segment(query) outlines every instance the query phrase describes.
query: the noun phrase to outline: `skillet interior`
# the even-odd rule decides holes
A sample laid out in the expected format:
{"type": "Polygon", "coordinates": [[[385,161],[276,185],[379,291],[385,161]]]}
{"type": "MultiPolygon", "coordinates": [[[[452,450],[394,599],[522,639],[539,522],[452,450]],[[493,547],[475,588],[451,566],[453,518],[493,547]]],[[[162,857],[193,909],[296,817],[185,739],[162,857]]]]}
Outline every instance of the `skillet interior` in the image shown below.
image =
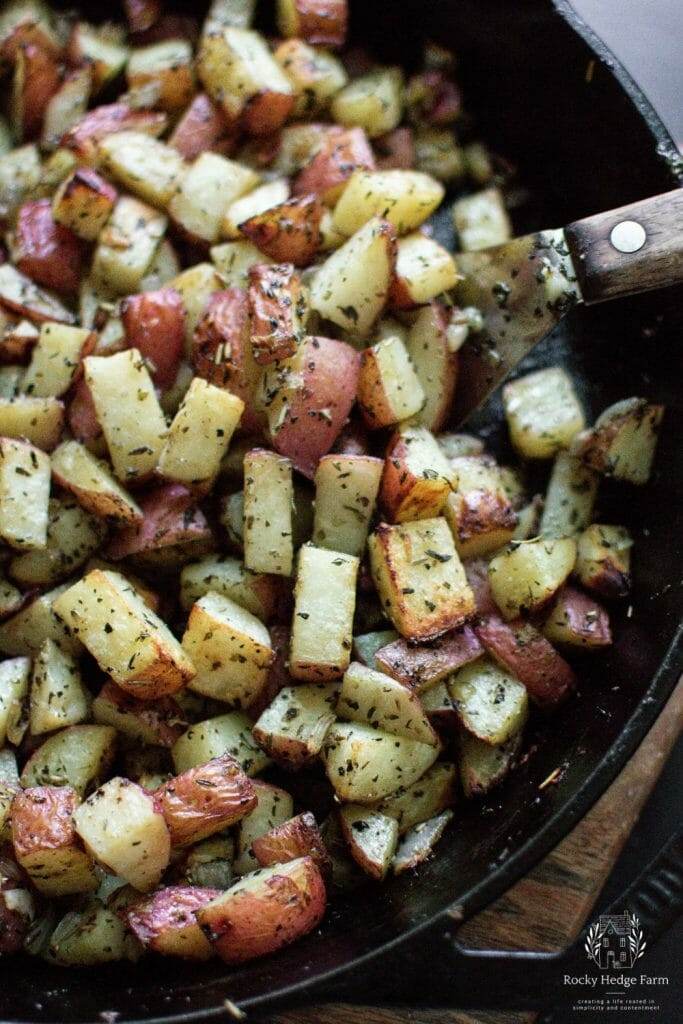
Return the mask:
{"type": "MultiPolygon", "coordinates": [[[[605,788],[644,733],[673,686],[681,654],[673,648],[681,612],[681,573],[677,551],[682,534],[683,448],[681,441],[680,348],[682,295],[680,289],[574,313],[523,367],[561,363],[573,373],[590,417],[614,400],[637,393],[668,405],[653,481],[646,489],[604,487],[600,495],[601,521],[627,523],[636,537],[633,613],[617,615],[615,648],[581,667],[581,692],[568,709],[536,729],[534,754],[489,801],[459,810],[457,825],[439,845],[438,855],[418,873],[348,897],[331,912],[322,931],[282,953],[229,973],[218,965],[197,968],[160,960],[90,972],[65,972],[28,959],[6,964],[1,1013],[4,1021],[98,1021],[101,1011],[118,1011],[120,1020],[198,1018],[228,998],[266,1008],[269,994],[310,981],[351,965],[404,933],[420,927],[456,902],[469,914],[494,898],[562,836],[605,788]],[[557,766],[564,768],[560,783],[538,792],[538,784],[557,766]]],[[[532,190],[533,199],[516,218],[517,231],[561,223],[674,187],[678,183],[670,140],[646,103],[626,95],[609,66],[545,1],[511,4],[505,0],[459,0],[452,2],[377,0],[354,6],[354,32],[388,58],[407,63],[419,53],[420,37],[429,35],[460,53],[463,88],[482,135],[520,166],[520,180],[532,190]]],[[[494,398],[475,424],[488,434],[493,448],[504,452],[499,402],[494,398]]]]}

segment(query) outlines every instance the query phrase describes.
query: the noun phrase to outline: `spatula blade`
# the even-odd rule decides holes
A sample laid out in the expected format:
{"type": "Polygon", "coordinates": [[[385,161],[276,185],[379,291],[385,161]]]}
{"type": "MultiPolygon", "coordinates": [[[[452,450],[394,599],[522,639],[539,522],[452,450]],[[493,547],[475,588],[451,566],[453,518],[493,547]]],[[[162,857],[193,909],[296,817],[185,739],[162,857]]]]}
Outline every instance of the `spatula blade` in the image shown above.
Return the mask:
{"type": "Polygon", "coordinates": [[[461,350],[455,408],[455,420],[461,424],[501,384],[511,371],[555,326],[580,298],[580,294],[571,258],[562,229],[556,229],[517,238],[495,248],[458,254],[458,268],[466,277],[457,287],[455,296],[460,306],[476,306],[483,315],[484,329],[468,338],[461,350]]]}

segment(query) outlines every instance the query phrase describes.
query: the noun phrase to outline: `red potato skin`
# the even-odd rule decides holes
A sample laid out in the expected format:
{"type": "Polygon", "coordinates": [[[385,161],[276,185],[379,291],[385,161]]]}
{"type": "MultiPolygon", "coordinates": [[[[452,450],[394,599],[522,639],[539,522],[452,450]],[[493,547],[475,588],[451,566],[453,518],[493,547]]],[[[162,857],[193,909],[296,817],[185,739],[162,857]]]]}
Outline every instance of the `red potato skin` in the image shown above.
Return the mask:
{"type": "Polygon", "coordinates": [[[102,429],[98,419],[93,399],[89,387],[82,376],[75,385],[69,406],[67,418],[70,429],[75,438],[82,443],[87,445],[102,437],[102,429]]]}
{"type": "Polygon", "coordinates": [[[483,652],[483,648],[473,629],[466,625],[445,635],[430,643],[415,645],[402,638],[397,639],[376,652],[375,659],[379,670],[410,688],[420,689],[423,684],[436,682],[468,663],[477,659],[483,652]]]}
{"type": "Polygon", "coordinates": [[[234,149],[236,134],[235,130],[230,128],[223,112],[212,101],[206,93],[199,93],[194,98],[179,120],[170,137],[169,144],[174,148],[187,160],[193,160],[202,153],[209,150],[226,155],[234,149]]]}
{"type": "Polygon", "coordinates": [[[158,20],[163,10],[161,0],[123,0],[123,5],[130,32],[143,32],[151,28],[158,20]]]}
{"type": "Polygon", "coordinates": [[[318,197],[314,195],[303,195],[292,199],[263,213],[256,215],[240,225],[240,231],[254,243],[260,250],[278,263],[291,263],[298,267],[304,267],[311,263],[319,250],[321,241],[320,224],[324,208],[318,197]]]}
{"type": "Polygon", "coordinates": [[[309,479],[313,479],[320,458],[329,452],[346,420],[356,397],[360,367],[360,354],[346,343],[323,337],[307,337],[301,346],[303,381],[301,387],[291,398],[283,424],[272,439],[273,448],[291,459],[295,468],[309,479]]]}
{"type": "Polygon", "coordinates": [[[312,44],[333,47],[342,47],[346,39],[348,24],[348,5],[347,0],[296,0],[295,4],[298,17],[297,36],[312,44]]]}
{"type": "Polygon", "coordinates": [[[488,560],[481,558],[477,558],[464,561],[463,565],[469,585],[475,597],[476,614],[484,617],[498,614],[499,609],[494,600],[490,588],[488,572],[488,560]]]}
{"type": "Polygon", "coordinates": [[[549,617],[560,607],[565,618],[567,629],[571,631],[575,636],[579,645],[583,643],[587,648],[592,648],[608,646],[612,643],[612,639],[608,612],[604,607],[588,595],[569,585],[564,585],[549,617]]]}
{"type": "Polygon", "coordinates": [[[498,615],[492,614],[481,619],[475,626],[476,634],[488,653],[506,669],[518,678],[526,687],[532,700],[544,710],[552,710],[567,698],[576,685],[576,678],[573,671],[564,659],[533,625],[520,619],[506,622],[498,615]]]}
{"type": "Polygon", "coordinates": [[[225,754],[198,767],[193,768],[170,780],[153,793],[158,811],[163,815],[170,833],[172,845],[181,846],[199,841],[234,824],[252,810],[257,805],[257,794],[255,786],[241,768],[236,759],[229,754],[225,754]]]}
{"type": "Polygon", "coordinates": [[[293,184],[293,195],[315,194],[327,204],[334,204],[346,182],[356,169],[374,170],[376,165],[372,148],[364,131],[358,127],[345,130],[336,127],[327,130],[320,149],[310,162],[300,171],[293,184]]]}
{"type": "MultiPolygon", "coordinates": [[[[191,886],[170,886],[161,889],[122,911],[122,916],[139,941],[146,947],[163,955],[176,955],[173,942],[174,936],[183,931],[198,929],[195,914],[202,907],[221,895],[221,890],[191,886]]],[[[183,958],[195,960],[207,960],[214,954],[201,932],[193,943],[193,952],[186,951],[183,958]]]]}
{"type": "Polygon", "coordinates": [[[300,279],[290,262],[276,265],[258,264],[249,268],[249,282],[248,297],[251,320],[251,342],[254,359],[260,366],[293,356],[296,351],[300,329],[299,325],[305,313],[305,300],[300,279]]]}
{"type": "Polygon", "coordinates": [[[408,95],[417,93],[421,98],[416,106],[415,117],[419,122],[428,124],[434,127],[443,127],[454,123],[459,116],[462,108],[462,99],[460,91],[454,82],[441,71],[437,70],[430,70],[412,77],[407,88],[408,95]]]}
{"type": "Polygon", "coordinates": [[[44,786],[30,788],[17,792],[12,804],[12,840],[18,863],[35,853],[48,850],[57,850],[80,844],[72,822],[72,815],[79,802],[75,790],[68,786],[44,786]]]}
{"type": "Polygon", "coordinates": [[[165,547],[187,542],[211,541],[212,534],[204,514],[196,505],[196,496],[182,484],[160,484],[139,498],[138,503],[143,513],[143,521],[139,524],[125,527],[112,537],[107,548],[106,556],[116,561],[132,555],[157,551],[165,547]]]}
{"type": "Polygon", "coordinates": [[[183,711],[172,697],[164,697],[152,702],[138,700],[111,681],[107,681],[99,692],[98,699],[104,700],[119,711],[133,716],[143,721],[145,725],[155,730],[154,744],[161,747],[170,748],[190,724],[185,720],[183,711]]]}
{"type": "Polygon", "coordinates": [[[326,904],[325,884],[319,870],[311,857],[305,857],[282,866],[282,872],[263,879],[261,889],[254,891],[240,891],[239,883],[216,901],[197,911],[197,919],[220,957],[226,963],[237,964],[271,953],[305,935],[318,925],[324,915],[326,904]]]}
{"type": "Polygon", "coordinates": [[[408,127],[400,127],[374,140],[374,148],[376,156],[376,162],[378,170],[397,169],[403,169],[408,170],[413,168],[415,164],[415,151],[413,130],[408,127]]]}
{"type": "Polygon", "coordinates": [[[166,115],[157,111],[135,110],[124,103],[116,103],[97,107],[87,112],[79,122],[66,132],[62,139],[62,146],[73,151],[79,159],[87,163],[93,162],[96,158],[98,143],[109,134],[126,130],[142,131],[157,136],[165,129],[167,121],[166,115]]]}
{"type": "Polygon", "coordinates": [[[70,200],[77,201],[80,192],[89,197],[96,196],[100,210],[112,211],[118,197],[118,193],[114,186],[92,169],[87,167],[76,168],[71,176],[62,198],[66,203],[70,200]]]}
{"type": "Polygon", "coordinates": [[[22,137],[24,140],[36,137],[40,132],[45,111],[50,100],[60,86],[59,67],[53,55],[35,43],[23,43],[18,47],[16,58],[20,64],[22,73],[21,100],[20,104],[22,137]]]}
{"type": "Polygon", "coordinates": [[[121,305],[121,316],[128,344],[132,348],[138,348],[144,359],[152,363],[152,377],[156,385],[163,390],[171,387],[176,378],[184,346],[185,310],[182,298],[176,290],[170,287],[165,287],[155,291],[147,292],[127,297],[121,305]]]}
{"type": "Polygon", "coordinates": [[[17,267],[38,284],[62,293],[74,294],[78,291],[82,274],[83,260],[83,243],[74,233],[54,220],[50,198],[25,203],[19,210],[15,234],[15,252],[14,261],[17,267]]]}
{"type": "Polygon", "coordinates": [[[295,95],[265,91],[252,97],[248,102],[242,113],[241,122],[243,128],[248,135],[259,136],[267,136],[281,128],[287,119],[293,108],[296,100],[295,95]]]}
{"type": "Polygon", "coordinates": [[[305,812],[276,827],[252,841],[252,851],[260,866],[265,867],[276,864],[288,862],[303,856],[310,856],[325,877],[329,876],[332,862],[313,814],[309,812],[305,812]]]}

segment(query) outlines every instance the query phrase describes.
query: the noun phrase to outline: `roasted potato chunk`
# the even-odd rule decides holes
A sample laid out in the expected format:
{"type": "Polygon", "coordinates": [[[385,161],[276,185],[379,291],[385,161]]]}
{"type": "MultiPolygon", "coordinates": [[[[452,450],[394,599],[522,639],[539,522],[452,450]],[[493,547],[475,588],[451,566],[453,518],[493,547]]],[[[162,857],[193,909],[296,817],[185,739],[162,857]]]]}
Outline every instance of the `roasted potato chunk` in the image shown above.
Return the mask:
{"type": "Polygon", "coordinates": [[[209,960],[213,955],[213,949],[198,923],[195,916],[196,912],[220,895],[220,890],[192,885],[164,887],[143,900],[136,902],[126,910],[126,921],[138,940],[146,947],[157,953],[168,956],[176,956],[190,960],[209,960]]]}
{"type": "Polygon", "coordinates": [[[486,658],[482,658],[463,667],[449,680],[448,687],[463,727],[474,736],[493,745],[498,745],[505,742],[522,728],[528,714],[528,700],[526,687],[517,679],[486,658]]]}
{"type": "Polygon", "coordinates": [[[35,887],[46,896],[57,897],[94,891],[99,886],[92,859],[82,847],[75,831],[73,816],[79,802],[75,790],[68,786],[43,786],[24,790],[15,796],[12,807],[12,841],[17,860],[27,873],[35,887]]]}
{"type": "Polygon", "coordinates": [[[645,398],[630,398],[617,403],[602,412],[593,428],[576,436],[572,443],[572,452],[588,466],[602,475],[640,485],[646,484],[649,478],[656,448],[658,433],[664,413],[664,406],[649,403],[645,398]]]}
{"type": "Polygon", "coordinates": [[[374,512],[383,466],[382,460],[366,455],[325,455],[319,462],[315,476],[315,514],[313,532],[313,541],[316,546],[343,552],[360,557],[364,551],[370,522],[374,512]]]}
{"type": "Polygon", "coordinates": [[[55,194],[52,203],[52,210],[55,221],[74,232],[79,237],[90,242],[95,241],[111,215],[117,198],[117,192],[113,186],[92,169],[85,167],[81,167],[72,172],[62,183],[55,194]]]}
{"type": "Polygon", "coordinates": [[[505,619],[512,619],[523,613],[529,613],[542,607],[557,592],[574,568],[577,557],[577,544],[572,538],[537,538],[514,544],[490,561],[488,573],[492,595],[505,619]]]}
{"type": "Polygon", "coordinates": [[[49,513],[50,461],[46,454],[27,442],[6,438],[0,438],[0,539],[11,547],[21,550],[39,549],[46,547],[49,513]]]}
{"type": "Polygon", "coordinates": [[[288,459],[264,449],[254,449],[244,457],[244,561],[247,568],[254,572],[288,576],[292,574],[293,558],[292,508],[293,501],[292,466],[288,459]]]}
{"type": "Polygon", "coordinates": [[[425,427],[400,426],[388,446],[382,479],[381,504],[389,519],[398,523],[436,517],[440,514],[455,484],[457,476],[432,434],[425,427]]]}
{"type": "Polygon", "coordinates": [[[596,601],[580,591],[570,586],[564,586],[543,626],[544,636],[553,643],[588,649],[595,649],[610,645],[612,641],[608,612],[596,601]]]}
{"type": "Polygon", "coordinates": [[[66,441],[53,452],[51,459],[53,475],[60,485],[72,492],[84,509],[94,515],[124,523],[136,523],[142,520],[143,514],[139,506],[134,500],[120,485],[111,472],[107,463],[95,457],[82,445],[75,441],[66,441]]]}
{"type": "Polygon", "coordinates": [[[368,724],[385,732],[436,745],[439,741],[422,708],[419,698],[415,692],[394,679],[357,662],[352,662],[344,675],[337,705],[338,716],[344,719],[368,724]]]}
{"type": "Polygon", "coordinates": [[[301,281],[291,264],[268,265],[258,264],[249,269],[249,302],[251,317],[251,344],[255,361],[262,365],[293,356],[303,336],[307,312],[306,295],[302,288],[301,281]]]}
{"type": "Polygon", "coordinates": [[[359,562],[357,557],[305,544],[300,550],[296,577],[290,653],[290,672],[295,679],[321,681],[340,678],[349,665],[352,643],[352,627],[356,596],[356,584],[359,562]],[[319,582],[324,577],[326,581],[325,590],[321,592],[319,582]]]}
{"type": "Polygon", "coordinates": [[[313,761],[320,752],[327,732],[335,719],[334,709],[338,693],[338,686],[334,684],[311,684],[283,687],[258,718],[253,731],[254,739],[276,762],[292,768],[298,768],[313,761]]]}
{"type": "Polygon", "coordinates": [[[534,372],[505,385],[503,389],[503,403],[512,442],[519,454],[526,458],[550,458],[561,449],[568,448],[573,439],[585,426],[584,415],[568,375],[561,368],[549,368],[534,372]]]}
{"type": "Polygon", "coordinates": [[[631,586],[630,563],[633,540],[626,528],[619,526],[593,524],[579,536],[577,546],[576,575],[584,587],[608,599],[622,598],[628,595],[631,586]]]}
{"type": "Polygon", "coordinates": [[[359,804],[347,804],[339,810],[341,829],[352,857],[369,876],[378,881],[383,880],[389,869],[398,842],[398,824],[394,818],[375,810],[370,809],[359,804]]]}
{"type": "Polygon", "coordinates": [[[155,801],[163,816],[169,830],[172,844],[182,846],[202,840],[233,825],[251,811],[257,805],[257,796],[254,786],[235,758],[227,753],[202,765],[188,770],[165,783],[155,791],[155,801]]]}
{"type": "Polygon", "coordinates": [[[363,351],[358,386],[358,400],[365,421],[369,427],[375,429],[392,425],[407,419],[420,411],[425,401],[425,393],[404,345],[398,336],[390,336],[363,351]]]}
{"type": "Polygon", "coordinates": [[[277,20],[278,28],[282,35],[304,39],[311,44],[338,47],[343,45],[346,39],[348,16],[348,0],[278,0],[277,11],[277,20]]]}
{"type": "Polygon", "coordinates": [[[447,496],[444,507],[444,514],[450,526],[459,555],[463,558],[474,558],[489,555],[503,546],[512,539],[517,522],[517,516],[504,488],[499,467],[488,456],[464,456],[450,459],[451,474],[458,481],[454,491],[447,496]]]}

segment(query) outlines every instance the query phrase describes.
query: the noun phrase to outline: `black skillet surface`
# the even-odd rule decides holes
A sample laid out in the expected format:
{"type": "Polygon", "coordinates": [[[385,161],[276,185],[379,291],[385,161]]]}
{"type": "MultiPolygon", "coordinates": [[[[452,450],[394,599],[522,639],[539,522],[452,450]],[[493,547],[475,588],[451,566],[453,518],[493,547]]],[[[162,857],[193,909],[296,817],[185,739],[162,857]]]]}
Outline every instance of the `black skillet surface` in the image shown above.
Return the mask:
{"type": "MultiPolygon", "coordinates": [[[[582,682],[579,695],[555,717],[533,723],[534,754],[489,801],[460,809],[435,858],[416,873],[349,896],[333,907],[320,931],[281,953],[232,971],[216,963],[199,967],[152,959],[135,966],[113,966],[95,971],[64,971],[27,959],[4,962],[0,1011],[3,1021],[101,1021],[103,1012],[113,1011],[118,1021],[190,1022],[225,1016],[225,998],[259,1014],[284,1004],[318,999],[323,989],[361,1001],[385,998],[418,1002],[472,1000],[486,982],[465,963],[449,956],[453,917],[468,916],[489,903],[551,849],[603,792],[647,731],[668,696],[681,669],[683,447],[680,343],[683,325],[681,289],[577,311],[521,368],[561,363],[574,375],[590,418],[617,398],[637,394],[666,404],[667,411],[653,478],[646,489],[605,486],[600,495],[601,520],[628,524],[636,538],[632,611],[616,614],[614,649],[580,667],[582,682]],[[538,785],[558,766],[563,769],[559,783],[539,791],[538,785]]],[[[477,132],[518,164],[522,180],[535,199],[514,225],[518,231],[557,225],[680,185],[683,168],[660,121],[624,71],[563,1],[537,0],[406,0],[352,1],[354,34],[386,58],[408,64],[419,55],[422,38],[429,37],[457,50],[465,95],[477,119],[477,132]]],[[[475,424],[501,450],[500,407],[495,397],[475,424]]],[[[516,969],[523,988],[525,968],[516,969]]]]}

